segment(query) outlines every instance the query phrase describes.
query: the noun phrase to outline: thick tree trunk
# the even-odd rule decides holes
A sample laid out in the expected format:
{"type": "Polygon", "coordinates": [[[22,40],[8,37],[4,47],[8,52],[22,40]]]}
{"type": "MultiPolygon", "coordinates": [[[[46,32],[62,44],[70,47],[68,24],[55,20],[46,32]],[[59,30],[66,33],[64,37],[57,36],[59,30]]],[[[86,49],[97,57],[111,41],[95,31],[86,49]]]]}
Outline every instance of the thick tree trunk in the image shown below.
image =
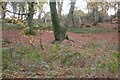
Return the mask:
{"type": "Polygon", "coordinates": [[[28,34],[33,35],[36,33],[33,31],[33,18],[34,12],[33,3],[35,2],[28,2],[29,6],[29,11],[27,19],[28,23],[28,27],[30,28],[28,32],[28,34]]]}
{"type": "MultiPolygon", "coordinates": [[[[57,14],[57,9],[56,9],[56,2],[50,2],[51,18],[52,19],[52,25],[53,25],[54,37],[55,37],[55,41],[63,41],[65,39],[65,35],[64,36],[62,30],[63,30],[62,27],[60,26],[59,19],[57,14]]],[[[56,1],[56,0],[55,0],[56,1]]],[[[65,34],[65,33],[64,34],[65,34]]]]}

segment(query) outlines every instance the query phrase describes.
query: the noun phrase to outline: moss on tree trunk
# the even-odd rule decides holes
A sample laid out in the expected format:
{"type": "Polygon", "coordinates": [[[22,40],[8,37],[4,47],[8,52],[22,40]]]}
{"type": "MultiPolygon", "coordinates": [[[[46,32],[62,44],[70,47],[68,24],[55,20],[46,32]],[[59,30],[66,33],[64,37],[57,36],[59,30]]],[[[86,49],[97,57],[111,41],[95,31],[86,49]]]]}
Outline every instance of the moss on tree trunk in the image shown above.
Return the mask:
{"type": "Polygon", "coordinates": [[[54,33],[55,41],[63,41],[65,38],[65,34],[63,29],[60,25],[59,18],[57,12],[56,6],[56,2],[50,2],[50,4],[51,16],[53,28],[54,33]]]}
{"type": "Polygon", "coordinates": [[[34,2],[28,2],[29,6],[29,11],[27,20],[28,22],[29,31],[27,33],[31,35],[35,35],[35,32],[33,30],[33,20],[34,10],[33,6],[34,2]]]}

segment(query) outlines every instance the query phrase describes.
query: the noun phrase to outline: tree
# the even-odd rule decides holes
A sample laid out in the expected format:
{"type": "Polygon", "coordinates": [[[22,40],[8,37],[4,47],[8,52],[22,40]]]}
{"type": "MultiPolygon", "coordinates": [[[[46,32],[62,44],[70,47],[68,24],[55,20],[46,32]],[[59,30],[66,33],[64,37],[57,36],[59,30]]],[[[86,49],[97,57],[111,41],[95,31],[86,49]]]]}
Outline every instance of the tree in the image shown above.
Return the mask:
{"type": "Polygon", "coordinates": [[[94,9],[93,10],[93,15],[94,13],[93,17],[94,15],[94,20],[93,25],[97,25],[98,23],[99,16],[98,13],[98,6],[94,9]]]}
{"type": "MultiPolygon", "coordinates": [[[[74,2],[71,0],[71,6],[67,17],[65,21],[64,27],[65,27],[64,33],[66,33],[67,29],[69,26],[69,22],[72,21],[74,23],[73,19],[73,15],[75,7],[76,0],[74,0],[74,2]]],[[[75,24],[73,24],[73,25],[74,25],[75,24]]]]}
{"type": "Polygon", "coordinates": [[[58,12],[59,18],[61,21],[61,13],[63,4],[63,0],[57,2],[58,6],[58,12]]]}
{"type": "Polygon", "coordinates": [[[61,26],[60,25],[60,24],[57,12],[56,5],[56,0],[53,1],[55,2],[51,2],[53,0],[50,0],[50,5],[51,16],[53,28],[54,33],[55,41],[63,41],[65,39],[65,35],[63,35],[63,30],[61,26]]]}
{"type": "MultiPolygon", "coordinates": [[[[117,10],[118,20],[119,24],[117,25],[120,26],[120,2],[118,2],[118,12],[117,10]]],[[[120,27],[117,27],[119,28],[120,28],[120,27]]]]}
{"type": "Polygon", "coordinates": [[[1,7],[1,19],[3,20],[4,19],[6,15],[4,14],[6,14],[6,10],[7,2],[2,2],[0,3],[1,7]]]}
{"type": "Polygon", "coordinates": [[[65,27],[61,27],[59,20],[58,14],[57,13],[56,4],[56,0],[53,1],[55,2],[51,2],[52,1],[54,0],[51,0],[50,0],[50,7],[51,15],[52,22],[53,28],[55,39],[55,41],[63,41],[64,39],[68,39],[68,36],[66,34],[67,29],[69,25],[69,23],[71,19],[71,18],[73,15],[74,8],[75,6],[75,2],[71,2],[71,6],[66,20],[64,26],[65,27]]]}
{"type": "Polygon", "coordinates": [[[33,21],[34,9],[34,2],[28,2],[28,6],[29,4],[28,8],[29,10],[27,20],[29,29],[28,34],[33,35],[35,35],[35,32],[33,30],[33,21]]]}
{"type": "Polygon", "coordinates": [[[75,10],[73,16],[74,14],[74,22],[76,27],[80,27],[80,23],[82,22],[82,18],[86,15],[85,14],[82,10],[76,10],[78,9],[75,10]]]}

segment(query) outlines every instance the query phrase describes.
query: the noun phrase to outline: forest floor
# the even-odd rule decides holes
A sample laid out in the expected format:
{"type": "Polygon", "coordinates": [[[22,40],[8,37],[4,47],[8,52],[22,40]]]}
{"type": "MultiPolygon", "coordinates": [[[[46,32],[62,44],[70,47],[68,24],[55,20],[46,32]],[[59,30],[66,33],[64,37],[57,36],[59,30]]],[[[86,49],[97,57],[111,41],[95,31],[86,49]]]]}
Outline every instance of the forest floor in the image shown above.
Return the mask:
{"type": "MultiPolygon", "coordinates": [[[[78,34],[70,32],[67,32],[67,34],[69,37],[69,39],[75,41],[70,43],[72,44],[75,44],[77,46],[81,46],[81,42],[82,43],[90,41],[99,41],[97,42],[101,41],[102,42],[107,41],[109,43],[118,43],[118,32],[110,31],[112,32],[108,32],[92,33],[87,32],[89,33],[82,33],[78,34]]],[[[29,40],[31,39],[26,36],[21,34],[20,34],[22,30],[3,30],[1,35],[3,40],[8,40],[8,42],[10,42],[9,46],[13,45],[18,41],[19,41],[24,44],[29,45],[29,40]]],[[[48,30],[42,31],[35,30],[36,34],[35,36],[32,36],[34,40],[33,39],[33,44],[37,43],[39,39],[40,40],[41,39],[42,44],[52,43],[54,39],[54,36],[52,31],[46,31],[48,30]]],[[[110,29],[113,29],[118,27],[117,24],[103,23],[98,25],[100,26],[99,27],[102,29],[108,29],[106,28],[110,29]]],[[[69,40],[65,40],[64,42],[63,40],[63,44],[65,42],[69,42],[69,40]]],[[[6,46],[8,45],[4,45],[2,46],[6,46]]]]}
{"type": "MultiPolygon", "coordinates": [[[[91,33],[82,33],[78,34],[70,32],[67,32],[67,36],[68,35],[70,40],[65,40],[60,44],[52,44],[54,37],[53,32],[51,31],[46,30],[42,31],[35,30],[36,34],[37,35],[29,37],[23,34],[22,34],[21,30],[3,30],[1,35],[0,36],[2,36],[2,40],[4,40],[4,43],[2,44],[3,48],[14,47],[12,48],[15,48],[10,50],[15,50],[20,53],[24,53],[25,52],[36,57],[35,58],[36,61],[38,57],[36,55],[30,54],[29,49],[30,51],[32,46],[36,49],[31,51],[35,51],[37,55],[36,51],[40,51],[41,56],[43,61],[45,63],[41,64],[38,68],[39,63],[33,60],[34,63],[32,64],[32,58],[28,58],[23,61],[19,62],[19,60],[23,60],[23,58],[17,56],[18,53],[14,52],[14,51],[11,52],[12,56],[11,60],[12,59],[16,60],[15,63],[17,63],[8,67],[7,68],[8,64],[13,63],[13,62],[8,63],[6,61],[6,55],[9,56],[6,51],[2,51],[7,54],[5,55],[4,67],[3,73],[5,78],[8,77],[15,77],[13,78],[20,77],[22,78],[27,77],[38,77],[43,78],[48,77],[46,78],[53,77],[64,77],[62,78],[69,77],[96,77],[103,78],[112,77],[117,78],[118,76],[117,70],[118,70],[117,58],[118,40],[118,32],[114,31],[109,32],[91,33]],[[27,65],[32,65],[36,65],[30,69],[29,69],[27,65]],[[27,46],[25,45],[30,46],[30,48],[26,48],[26,50],[21,48],[27,46]],[[17,69],[15,71],[13,68],[10,67],[13,66],[17,69]],[[41,44],[44,49],[37,49],[41,47],[41,44]],[[23,45],[19,48],[18,45],[23,45]],[[16,67],[14,66],[18,64],[19,66],[16,67]],[[44,70],[43,67],[47,67],[44,70]],[[35,74],[32,73],[32,69],[33,71],[35,74]],[[9,71],[13,71],[14,72],[9,72],[9,71]],[[23,52],[19,51],[23,50],[23,52]],[[17,54],[14,54],[12,53],[16,53],[17,54]]],[[[109,24],[103,23],[105,24],[99,24],[99,27],[104,30],[105,29],[109,27],[109,29],[113,29],[117,28],[117,24],[109,24]]],[[[22,55],[25,58],[30,55],[25,54],[24,56],[22,55]]],[[[9,54],[9,49],[8,52],[9,54]]]]}
{"type": "MultiPolygon", "coordinates": [[[[68,35],[70,40],[71,40],[73,41],[65,40],[62,42],[65,43],[71,42],[71,44],[73,44],[77,46],[81,46],[81,44],[87,42],[91,41],[95,42],[93,41],[103,42],[105,41],[109,43],[118,43],[118,32],[111,32],[97,33],[98,34],[94,33],[81,34],[83,33],[79,34],[77,34],[69,32],[67,32],[67,36],[68,35]]],[[[19,41],[24,44],[29,45],[29,41],[30,39],[23,35],[22,37],[20,34],[20,30],[14,30],[16,31],[10,30],[6,31],[2,31],[2,36],[3,40],[6,39],[4,40],[8,40],[8,42],[10,42],[9,46],[11,46],[15,44],[17,40],[18,41],[19,41]]],[[[40,32],[36,30],[36,32],[35,30],[36,34],[37,35],[33,36],[34,41],[33,39],[33,44],[37,43],[38,42],[36,41],[41,39],[43,45],[48,43],[52,43],[54,41],[54,37],[53,33],[44,31],[42,32],[40,32]]],[[[3,45],[3,47],[8,45],[6,44],[7,45],[3,45]]]]}

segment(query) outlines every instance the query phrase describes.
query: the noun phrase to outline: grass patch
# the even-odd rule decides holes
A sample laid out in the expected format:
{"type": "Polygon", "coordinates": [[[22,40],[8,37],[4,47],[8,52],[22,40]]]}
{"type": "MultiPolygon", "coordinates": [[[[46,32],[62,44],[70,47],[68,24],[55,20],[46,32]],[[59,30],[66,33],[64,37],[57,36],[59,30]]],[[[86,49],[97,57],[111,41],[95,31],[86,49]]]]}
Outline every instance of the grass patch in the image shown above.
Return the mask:
{"type": "Polygon", "coordinates": [[[94,49],[99,48],[101,47],[101,43],[97,41],[91,41],[89,42],[88,42],[84,44],[83,43],[83,48],[90,48],[94,49]]]}
{"type": "Polygon", "coordinates": [[[96,67],[97,68],[101,70],[106,70],[112,72],[110,73],[114,73],[117,72],[118,68],[118,60],[117,62],[118,58],[118,52],[113,52],[115,53],[111,53],[113,54],[111,55],[102,56],[97,59],[96,59],[94,64],[96,67]]]}
{"type": "MultiPolygon", "coordinates": [[[[2,53],[3,60],[2,58],[3,66],[2,70],[3,74],[3,78],[16,77],[21,77],[19,76],[26,77],[30,77],[39,78],[43,77],[44,74],[44,78],[48,78],[63,77],[63,78],[70,77],[68,78],[77,77],[86,77],[86,75],[90,75],[90,77],[94,76],[98,76],[102,71],[108,71],[112,76],[116,76],[118,68],[118,64],[117,62],[118,56],[118,52],[114,51],[116,49],[112,49],[113,51],[111,51],[109,50],[106,54],[104,49],[103,52],[100,56],[97,52],[93,51],[101,47],[101,44],[96,42],[88,42],[85,47],[83,52],[82,52],[78,50],[73,50],[70,46],[66,46],[63,44],[57,43],[51,44],[44,46],[45,50],[43,53],[43,51],[38,49],[39,47],[39,46],[35,48],[29,46],[19,45],[21,44],[11,47],[7,48],[3,48],[2,53]],[[41,55],[44,53],[44,56],[41,55]]],[[[108,45],[109,44],[103,44],[106,45],[105,48],[106,50],[108,45]]],[[[110,50],[112,48],[114,47],[110,47],[110,50]]]]}
{"type": "Polygon", "coordinates": [[[97,27],[89,28],[79,28],[75,27],[71,27],[69,28],[68,29],[69,32],[78,33],[78,34],[81,33],[85,33],[83,34],[90,33],[95,33],[108,32],[113,32],[118,30],[107,29],[109,28],[103,29],[101,29],[97,27]]]}
{"type": "Polygon", "coordinates": [[[24,27],[20,24],[16,24],[8,23],[4,23],[2,26],[2,30],[18,30],[23,28],[24,27]]]}

